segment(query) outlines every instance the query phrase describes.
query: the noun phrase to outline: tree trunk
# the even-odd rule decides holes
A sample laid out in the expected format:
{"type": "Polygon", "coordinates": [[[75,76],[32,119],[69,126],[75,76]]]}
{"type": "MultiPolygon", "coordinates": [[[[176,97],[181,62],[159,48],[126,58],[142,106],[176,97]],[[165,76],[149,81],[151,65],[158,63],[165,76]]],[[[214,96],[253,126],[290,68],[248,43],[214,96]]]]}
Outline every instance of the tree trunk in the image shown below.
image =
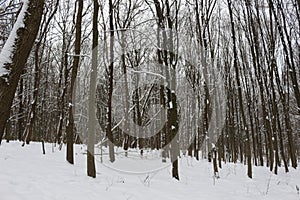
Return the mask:
{"type": "Polygon", "coordinates": [[[114,59],[114,33],[113,14],[113,4],[112,0],[109,0],[109,11],[110,31],[110,57],[109,70],[109,74],[108,103],[108,110],[107,115],[108,119],[106,127],[106,134],[108,139],[109,149],[109,153],[110,161],[113,162],[115,161],[114,148],[114,140],[112,130],[112,103],[113,83],[114,59]]]}
{"type": "MultiPolygon", "coordinates": [[[[27,61],[29,55],[39,29],[40,24],[43,11],[44,0],[29,0],[28,4],[23,4],[21,12],[18,17],[13,30],[16,34],[15,39],[12,32],[9,38],[13,41],[13,49],[8,49],[11,53],[11,60],[7,62],[3,63],[5,68],[10,72],[0,77],[0,144],[1,142],[5,126],[10,114],[10,110],[19,79],[27,61]],[[24,27],[18,27],[22,22],[24,23],[24,27]]],[[[7,52],[3,52],[4,47],[1,52],[0,57],[4,57],[7,52]]],[[[1,63],[0,68],[2,68],[1,63]]]]}
{"type": "Polygon", "coordinates": [[[69,93],[68,112],[69,116],[67,125],[66,129],[67,141],[67,156],[66,158],[69,163],[74,164],[73,152],[74,134],[74,115],[73,111],[74,107],[74,95],[75,83],[79,66],[80,57],[81,43],[81,28],[82,18],[83,4],[83,0],[78,0],[78,11],[76,21],[75,30],[76,28],[75,39],[75,54],[72,67],[71,79],[70,84],[69,93]]]}
{"type": "Polygon", "coordinates": [[[243,130],[245,131],[246,135],[246,140],[247,138],[246,145],[246,153],[248,168],[248,173],[247,173],[249,178],[252,178],[252,171],[251,154],[250,139],[248,126],[246,120],[246,118],[243,105],[242,87],[240,81],[240,77],[238,62],[238,58],[236,49],[236,45],[235,28],[233,19],[232,6],[231,0],[228,0],[229,15],[230,15],[231,28],[233,44],[234,60],[233,59],[235,72],[236,77],[238,94],[239,108],[241,115],[243,126],[243,130]]]}
{"type": "Polygon", "coordinates": [[[22,77],[21,76],[20,80],[18,92],[19,102],[19,107],[18,114],[19,112],[18,123],[18,140],[21,141],[22,141],[22,134],[24,130],[24,118],[23,114],[24,110],[23,98],[24,86],[24,81],[22,77]]]}
{"type": "MultiPolygon", "coordinates": [[[[41,25],[43,29],[40,33],[35,46],[34,55],[34,78],[33,99],[33,103],[32,101],[27,121],[27,127],[26,127],[24,136],[25,136],[24,143],[25,141],[28,145],[31,140],[31,139],[36,118],[36,109],[38,102],[39,89],[41,72],[40,65],[41,67],[41,61],[42,59],[45,46],[43,43],[45,40],[48,31],[48,27],[50,22],[57,10],[58,6],[59,0],[57,0],[54,10],[50,15],[46,22],[41,25]],[[41,54],[40,53],[40,48],[42,45],[41,54]]],[[[47,14],[46,12],[43,17],[44,19],[43,23],[44,22],[46,18],[47,14]]]]}
{"type": "Polygon", "coordinates": [[[94,153],[95,135],[96,131],[95,127],[96,123],[96,88],[97,78],[98,56],[98,34],[99,36],[98,29],[98,17],[99,7],[98,0],[94,0],[93,27],[93,34],[92,55],[92,68],[90,78],[90,82],[89,103],[89,107],[88,136],[88,142],[87,163],[87,172],[88,176],[95,178],[96,176],[94,153]]]}

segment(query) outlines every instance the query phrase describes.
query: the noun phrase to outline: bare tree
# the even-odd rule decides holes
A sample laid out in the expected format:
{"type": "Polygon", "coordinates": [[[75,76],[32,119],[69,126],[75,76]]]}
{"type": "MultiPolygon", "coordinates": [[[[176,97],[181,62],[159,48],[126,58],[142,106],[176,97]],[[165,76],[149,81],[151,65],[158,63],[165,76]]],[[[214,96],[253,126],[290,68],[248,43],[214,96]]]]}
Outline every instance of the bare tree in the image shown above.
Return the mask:
{"type": "Polygon", "coordinates": [[[36,109],[38,102],[39,89],[41,72],[41,57],[43,57],[43,53],[45,53],[44,49],[45,46],[45,41],[47,34],[50,22],[54,16],[57,10],[59,2],[59,0],[57,0],[52,12],[51,11],[48,17],[46,12],[43,18],[39,36],[36,43],[34,51],[34,73],[35,77],[34,78],[33,99],[30,110],[28,114],[27,124],[26,126],[24,135],[26,144],[29,144],[32,134],[33,130],[33,126],[35,122],[36,118],[36,109]],[[41,50],[40,50],[42,46],[44,48],[41,50]]]}
{"type": "Polygon", "coordinates": [[[68,101],[68,121],[66,129],[67,143],[67,149],[66,158],[69,163],[73,164],[74,162],[73,153],[74,149],[73,145],[74,141],[74,128],[75,130],[74,121],[74,95],[75,83],[79,66],[80,57],[81,43],[81,30],[82,20],[83,4],[83,0],[78,0],[78,8],[75,27],[76,31],[75,32],[75,46],[74,53],[75,53],[72,66],[72,70],[70,83],[68,101]]]}
{"type": "Polygon", "coordinates": [[[237,49],[236,42],[236,35],[234,23],[232,8],[232,4],[231,0],[228,0],[228,6],[230,18],[231,26],[231,31],[232,37],[234,58],[233,59],[233,64],[235,71],[236,80],[237,84],[238,95],[239,103],[239,109],[240,109],[243,126],[243,128],[246,133],[246,140],[247,138],[246,145],[246,152],[248,168],[248,172],[247,173],[249,178],[252,178],[252,167],[251,154],[250,139],[248,125],[246,120],[246,116],[244,110],[243,104],[242,87],[241,89],[240,74],[239,69],[237,49]]]}
{"type": "Polygon", "coordinates": [[[10,114],[10,109],[12,105],[13,99],[17,86],[21,74],[24,68],[26,62],[29,55],[39,29],[40,24],[43,11],[44,1],[42,0],[31,0],[24,3],[21,11],[6,44],[3,48],[0,55],[2,62],[0,65],[0,71],[4,70],[7,73],[2,73],[0,79],[0,142],[1,142],[5,126],[10,114]],[[9,53],[9,57],[7,57],[7,53],[9,53]]]}
{"type": "Polygon", "coordinates": [[[113,22],[114,16],[113,18],[114,9],[112,0],[109,0],[109,13],[110,41],[110,50],[109,52],[110,56],[108,74],[109,83],[108,92],[108,100],[107,117],[108,119],[106,127],[106,134],[109,141],[109,153],[110,161],[113,162],[115,161],[114,148],[114,141],[112,129],[112,104],[113,82],[114,62],[114,20],[113,22]]]}
{"type": "Polygon", "coordinates": [[[88,136],[88,141],[87,162],[87,172],[88,176],[95,178],[96,176],[95,162],[94,155],[95,133],[96,133],[95,129],[96,123],[96,110],[95,112],[96,106],[96,87],[97,79],[98,57],[98,34],[99,36],[98,29],[98,19],[99,5],[98,0],[94,0],[93,24],[93,34],[92,55],[92,68],[90,78],[90,82],[89,103],[89,107],[88,136]]]}

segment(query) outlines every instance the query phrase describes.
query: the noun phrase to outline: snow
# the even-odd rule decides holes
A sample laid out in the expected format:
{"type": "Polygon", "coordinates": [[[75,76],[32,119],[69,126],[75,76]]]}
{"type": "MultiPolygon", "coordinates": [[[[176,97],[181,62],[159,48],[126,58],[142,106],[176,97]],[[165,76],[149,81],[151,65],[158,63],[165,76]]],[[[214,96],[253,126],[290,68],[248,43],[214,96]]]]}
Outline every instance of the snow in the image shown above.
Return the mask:
{"type": "Polygon", "coordinates": [[[12,61],[12,54],[14,47],[14,43],[18,36],[17,33],[18,29],[24,27],[24,20],[25,14],[28,8],[28,0],[23,0],[23,5],[21,10],[10,34],[4,46],[1,51],[0,56],[0,77],[9,74],[9,70],[5,68],[5,64],[13,62],[12,61]]]}
{"type": "MultiPolygon", "coordinates": [[[[283,168],[279,168],[279,175],[275,175],[269,171],[267,167],[253,167],[253,179],[249,179],[246,174],[246,166],[241,164],[223,163],[223,168],[219,170],[219,179],[214,178],[212,164],[205,160],[197,161],[189,157],[183,157],[179,160],[180,174],[180,181],[171,178],[171,170],[170,165],[154,172],[144,173],[126,173],[125,167],[123,172],[107,167],[99,162],[99,156],[96,157],[97,177],[94,179],[86,176],[86,158],[84,145],[75,145],[75,165],[70,165],[65,159],[65,145],[60,152],[58,146],[54,147],[50,144],[45,144],[46,150],[46,155],[42,155],[41,143],[34,142],[21,148],[21,142],[15,142],[5,143],[4,141],[0,147],[0,164],[1,168],[0,179],[0,200],[33,200],[37,199],[42,200],[80,200],[84,199],[89,200],[99,199],[118,200],[126,199],[135,200],[150,200],[157,199],[172,200],[187,199],[192,200],[205,199],[216,200],[214,199],[235,200],[257,199],[272,200],[280,199],[295,200],[300,199],[297,189],[300,185],[300,171],[290,168],[290,173],[285,173],[283,168]]],[[[132,163],[137,163],[141,169],[147,158],[142,158],[129,151],[128,156],[132,163]]],[[[123,162],[120,154],[116,154],[116,166],[123,162]]],[[[104,164],[110,165],[104,160],[104,164]]],[[[127,167],[133,169],[133,165],[127,167]]]]}
{"type": "MultiPolygon", "coordinates": [[[[0,69],[0,77],[5,75],[9,73],[9,72],[6,68],[2,67],[0,69]]],[[[1,61],[2,59],[1,58],[3,57],[0,57],[0,64],[1,66],[1,61]]],[[[2,66],[3,66],[3,65],[2,64],[2,66]]]]}
{"type": "Polygon", "coordinates": [[[146,71],[140,71],[134,70],[130,70],[131,73],[144,74],[149,74],[150,75],[159,77],[165,80],[167,78],[162,75],[157,73],[146,71]]]}

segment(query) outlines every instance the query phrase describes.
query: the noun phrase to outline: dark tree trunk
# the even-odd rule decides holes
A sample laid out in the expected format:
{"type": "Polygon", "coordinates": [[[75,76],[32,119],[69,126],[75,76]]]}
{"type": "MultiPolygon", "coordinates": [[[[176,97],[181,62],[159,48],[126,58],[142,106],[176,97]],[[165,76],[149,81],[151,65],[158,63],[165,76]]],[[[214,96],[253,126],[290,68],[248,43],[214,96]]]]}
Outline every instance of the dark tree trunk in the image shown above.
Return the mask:
{"type": "Polygon", "coordinates": [[[238,96],[239,105],[239,109],[241,113],[242,122],[243,126],[243,130],[245,131],[247,140],[245,145],[246,145],[246,153],[248,168],[248,173],[247,173],[249,178],[252,178],[252,172],[251,153],[250,140],[249,131],[248,127],[244,110],[243,104],[242,87],[240,81],[240,75],[238,63],[238,57],[236,47],[235,27],[234,24],[232,9],[232,5],[231,0],[228,0],[229,16],[230,14],[231,30],[233,43],[234,61],[233,59],[234,65],[233,63],[234,66],[237,84],[238,96]]]}
{"type": "Polygon", "coordinates": [[[40,30],[39,38],[36,45],[35,44],[34,57],[34,78],[33,103],[32,101],[27,121],[27,125],[26,130],[24,135],[26,144],[30,143],[33,132],[33,130],[36,118],[36,113],[38,101],[39,90],[41,71],[41,57],[43,57],[43,54],[45,46],[43,43],[45,40],[48,31],[48,27],[50,22],[57,10],[58,6],[59,0],[57,0],[54,10],[50,15],[46,22],[46,19],[47,13],[45,13],[43,18],[43,22],[41,26],[43,30],[41,32],[40,30]],[[40,49],[42,45],[41,53],[40,54],[40,49]]]}
{"type": "Polygon", "coordinates": [[[112,129],[112,103],[113,83],[114,63],[114,28],[113,17],[113,13],[114,7],[113,9],[113,4],[112,0],[109,0],[109,12],[110,32],[110,58],[109,69],[108,71],[109,75],[108,102],[108,110],[107,115],[108,119],[106,127],[106,134],[108,139],[109,147],[109,153],[110,161],[113,162],[115,161],[114,148],[114,141],[112,129]]]}
{"type": "Polygon", "coordinates": [[[90,82],[89,103],[89,111],[88,132],[89,130],[88,138],[88,142],[87,163],[87,172],[88,176],[95,178],[96,176],[95,160],[94,155],[94,147],[95,141],[96,127],[95,129],[96,121],[96,105],[95,107],[96,99],[96,90],[98,59],[98,34],[99,36],[98,29],[98,19],[99,5],[98,0],[94,0],[93,25],[93,34],[92,55],[92,69],[90,77],[90,82]]]}
{"type": "Polygon", "coordinates": [[[81,30],[82,18],[83,4],[83,0],[78,0],[78,8],[76,21],[75,30],[76,30],[75,37],[75,54],[72,67],[71,79],[70,84],[68,102],[68,121],[66,129],[67,143],[67,153],[66,158],[69,163],[74,164],[73,150],[74,136],[74,128],[75,130],[74,121],[74,92],[76,79],[79,66],[80,57],[81,43],[81,30]]]}
{"type": "Polygon", "coordinates": [[[43,11],[44,0],[30,0],[28,3],[28,7],[25,13],[24,24],[24,28],[19,28],[17,31],[17,38],[14,42],[14,48],[12,52],[11,62],[4,64],[5,68],[11,72],[8,74],[4,77],[0,77],[0,144],[1,142],[5,126],[10,114],[10,110],[19,79],[22,72],[24,68],[39,29],[40,24],[43,11]]]}
{"type": "Polygon", "coordinates": [[[24,143],[28,144],[30,143],[33,131],[33,128],[36,117],[36,107],[38,102],[38,97],[40,78],[40,65],[39,50],[41,43],[41,39],[35,47],[34,57],[35,61],[34,66],[34,75],[35,73],[34,80],[34,85],[33,98],[33,102],[31,103],[31,107],[28,115],[27,124],[25,130],[24,137],[25,135],[24,143]]]}
{"type": "Polygon", "coordinates": [[[18,114],[19,112],[18,123],[18,140],[21,141],[23,140],[22,135],[22,134],[24,130],[24,113],[23,115],[24,109],[23,99],[24,85],[24,81],[22,77],[21,76],[20,80],[18,92],[19,102],[19,107],[18,114]]]}

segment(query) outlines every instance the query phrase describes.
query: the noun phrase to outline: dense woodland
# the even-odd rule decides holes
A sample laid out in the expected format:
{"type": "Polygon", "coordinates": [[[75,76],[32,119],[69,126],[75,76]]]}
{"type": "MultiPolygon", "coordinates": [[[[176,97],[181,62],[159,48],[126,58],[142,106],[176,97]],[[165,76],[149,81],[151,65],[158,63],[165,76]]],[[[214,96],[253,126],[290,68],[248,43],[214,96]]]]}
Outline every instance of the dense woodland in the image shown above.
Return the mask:
{"type": "MultiPolygon", "coordinates": [[[[94,144],[102,144],[109,147],[111,163],[115,161],[114,146],[123,147],[125,151],[131,148],[138,148],[142,156],[144,149],[162,149],[162,158],[169,157],[173,165],[172,177],[179,179],[178,168],[178,158],[181,152],[197,159],[208,159],[212,164],[216,177],[224,162],[240,162],[248,165],[248,176],[252,179],[252,165],[267,167],[277,175],[278,167],[283,167],[287,173],[290,167],[296,168],[300,158],[300,47],[300,4],[298,0],[122,0],[25,0],[0,0],[0,51],[3,48],[17,20],[26,8],[24,26],[17,30],[10,61],[0,60],[0,69],[7,69],[9,73],[2,73],[0,77],[0,140],[20,140],[27,146],[32,140],[67,145],[66,159],[73,164],[73,143],[88,143],[88,175],[95,178],[94,155],[94,144]],[[130,133],[140,131],[131,127],[129,120],[140,126],[145,126],[153,120],[149,115],[152,103],[160,106],[159,118],[154,125],[163,127],[158,132],[148,137],[130,133]],[[138,87],[146,78],[157,83],[138,87]],[[157,74],[162,75],[164,79],[158,79],[157,74]]],[[[0,58],[6,53],[1,51],[0,58]]]]}

